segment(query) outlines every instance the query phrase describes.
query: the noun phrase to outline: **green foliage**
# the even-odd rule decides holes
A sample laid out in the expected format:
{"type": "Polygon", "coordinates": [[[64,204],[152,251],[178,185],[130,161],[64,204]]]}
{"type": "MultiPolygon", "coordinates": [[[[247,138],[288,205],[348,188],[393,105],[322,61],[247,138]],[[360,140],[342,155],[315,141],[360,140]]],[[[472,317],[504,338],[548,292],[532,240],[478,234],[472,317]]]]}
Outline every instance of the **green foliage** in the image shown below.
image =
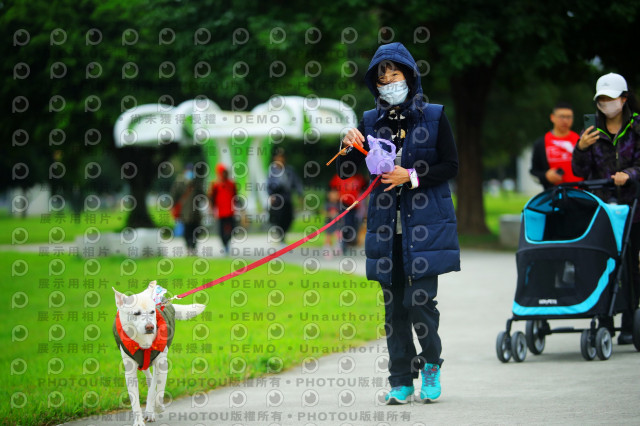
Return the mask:
{"type": "MultiPolygon", "coordinates": [[[[152,33],[159,34],[164,29],[170,29],[175,35],[173,42],[157,48],[164,60],[175,62],[177,71],[173,79],[185,95],[204,94],[219,103],[223,109],[248,109],[267,100],[275,94],[340,98],[362,89],[355,86],[353,77],[341,76],[342,62],[352,58],[362,76],[365,64],[356,51],[348,49],[346,44],[341,43],[340,36],[346,25],[345,17],[324,13],[323,6],[317,6],[316,13],[311,13],[308,5],[294,4],[285,8],[275,5],[258,14],[250,2],[234,2],[230,7],[215,1],[203,1],[197,7],[171,2],[156,2],[144,8],[141,24],[152,33]]],[[[370,17],[354,26],[359,34],[370,38],[373,26],[370,17]]]]}
{"type": "Polygon", "coordinates": [[[456,72],[462,71],[470,67],[476,67],[479,65],[490,66],[494,58],[500,51],[500,46],[495,42],[493,31],[487,31],[482,26],[482,22],[461,22],[453,28],[450,35],[449,42],[445,42],[441,49],[441,53],[448,59],[446,63],[450,69],[456,72]]]}
{"type": "MultiPolygon", "coordinates": [[[[7,79],[0,90],[5,106],[0,136],[5,142],[28,137],[26,145],[0,144],[0,185],[29,187],[39,182],[50,182],[56,193],[114,192],[128,183],[119,178],[119,163],[136,160],[133,153],[113,149],[112,125],[123,110],[140,104],[161,102],[175,105],[200,95],[213,99],[224,109],[249,110],[275,94],[326,97],[346,100],[359,115],[374,104],[362,80],[372,54],[381,42],[402,41],[418,60],[426,61],[430,70],[422,79],[429,101],[445,104],[456,132],[463,122],[480,128],[471,141],[460,139],[461,159],[471,143],[491,148],[481,155],[487,164],[504,169],[518,150],[541,133],[551,96],[564,97],[583,108],[584,103],[576,88],[592,88],[597,72],[613,70],[622,73],[632,85],[640,80],[634,55],[629,53],[626,40],[634,40],[638,9],[634,0],[610,2],[604,0],[543,2],[455,0],[447,3],[388,0],[313,3],[299,1],[267,3],[254,1],[95,0],[46,2],[18,0],[0,6],[0,34],[9,42],[0,47],[7,75],[30,69],[28,77],[7,79]],[[66,167],[65,177],[49,180],[49,166],[56,160],[66,167]],[[92,162],[102,165],[102,179],[85,178],[86,165],[92,162]],[[21,95],[30,103],[26,112],[12,112],[10,103],[21,95]],[[30,168],[28,178],[15,180],[10,175],[18,162],[30,168]],[[588,63],[597,56],[605,66],[595,70],[588,63]],[[86,135],[101,136],[98,143],[85,143],[86,135]],[[66,71],[64,78],[51,78],[52,73],[66,71]],[[429,31],[428,41],[415,36],[429,31]],[[481,130],[485,115],[489,124],[481,130]],[[113,161],[95,161],[108,156],[113,161]],[[469,102],[473,107],[461,112],[469,102]]],[[[460,173],[479,172],[467,164],[460,173]]],[[[305,159],[292,159],[301,171],[305,159]]]]}
{"type": "Polygon", "coordinates": [[[127,27],[133,18],[121,7],[125,2],[110,2],[113,7],[118,6],[121,12],[117,21],[103,18],[96,6],[99,2],[85,2],[59,1],[52,7],[42,3],[19,1],[5,6],[5,13],[0,16],[0,26],[4,40],[12,40],[19,33],[19,43],[4,48],[3,57],[12,59],[4,64],[11,66],[22,63],[31,70],[24,78],[14,79],[0,89],[3,99],[13,100],[21,96],[29,105],[25,112],[10,112],[4,115],[6,122],[0,131],[2,139],[8,143],[16,130],[28,133],[28,143],[9,150],[10,143],[2,144],[2,183],[5,187],[24,183],[12,180],[9,173],[14,163],[25,160],[30,172],[25,186],[48,180],[56,190],[68,194],[70,190],[92,191],[114,191],[122,186],[114,163],[103,162],[103,178],[97,182],[85,177],[85,166],[97,157],[113,156],[112,128],[120,109],[122,92],[121,69],[128,54],[126,49],[120,46],[122,33],[119,26],[127,27]],[[66,171],[60,178],[49,179],[49,166],[54,160],[62,163],[66,171]],[[33,13],[36,9],[47,13],[33,13]]]}

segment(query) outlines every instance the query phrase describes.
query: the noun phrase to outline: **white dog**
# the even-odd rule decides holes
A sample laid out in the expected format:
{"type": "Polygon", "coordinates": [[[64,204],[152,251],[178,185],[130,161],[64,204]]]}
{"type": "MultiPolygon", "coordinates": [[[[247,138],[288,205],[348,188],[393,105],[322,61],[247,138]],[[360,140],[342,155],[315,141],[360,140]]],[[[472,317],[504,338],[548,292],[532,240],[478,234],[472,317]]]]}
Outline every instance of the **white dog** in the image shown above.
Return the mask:
{"type": "Polygon", "coordinates": [[[168,370],[167,355],[174,333],[175,320],[187,320],[200,314],[206,306],[200,304],[184,305],[162,304],[165,290],[153,281],[144,292],[129,296],[120,293],[114,288],[116,304],[118,310],[113,328],[114,336],[121,352],[125,370],[125,377],[133,412],[135,417],[134,426],[142,426],[147,421],[155,421],[156,414],[164,411],[163,399],[168,370]],[[146,377],[149,390],[144,416],[140,408],[137,370],[142,370],[146,377]],[[148,369],[153,366],[153,375],[148,369]]]}

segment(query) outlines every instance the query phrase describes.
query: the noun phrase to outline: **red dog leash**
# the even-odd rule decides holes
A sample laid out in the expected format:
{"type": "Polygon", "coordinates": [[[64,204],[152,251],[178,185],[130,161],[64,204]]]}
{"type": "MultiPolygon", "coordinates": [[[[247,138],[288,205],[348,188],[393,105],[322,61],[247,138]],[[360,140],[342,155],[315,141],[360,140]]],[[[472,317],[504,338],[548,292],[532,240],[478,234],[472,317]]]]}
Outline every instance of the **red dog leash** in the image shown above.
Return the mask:
{"type": "Polygon", "coordinates": [[[330,222],[325,225],[311,234],[293,243],[286,247],[279,250],[274,253],[256,261],[246,266],[236,270],[224,276],[209,282],[182,294],[174,296],[168,300],[180,299],[199,291],[206,289],[230,279],[238,276],[266,263],[303,244],[323,232],[334,224],[350,211],[354,207],[360,202],[365,199],[379,182],[381,175],[378,175],[365,191],[361,194],[359,198],[343,212],[330,222]]]}

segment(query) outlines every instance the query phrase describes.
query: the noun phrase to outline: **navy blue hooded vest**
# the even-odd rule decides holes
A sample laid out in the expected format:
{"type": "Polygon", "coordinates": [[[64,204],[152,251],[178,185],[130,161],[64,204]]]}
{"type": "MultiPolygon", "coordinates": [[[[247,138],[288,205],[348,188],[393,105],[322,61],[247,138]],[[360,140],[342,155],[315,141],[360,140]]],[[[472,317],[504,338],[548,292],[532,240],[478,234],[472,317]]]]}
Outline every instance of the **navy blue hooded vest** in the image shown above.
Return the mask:
{"type": "MultiPolygon", "coordinates": [[[[435,276],[448,272],[460,270],[460,253],[457,234],[457,224],[449,186],[446,182],[435,186],[412,189],[404,188],[400,197],[400,211],[402,219],[402,244],[404,268],[407,283],[428,276],[435,276]]],[[[407,99],[401,106],[407,119],[408,127],[402,150],[401,167],[412,168],[420,161],[432,164],[438,163],[437,144],[439,123],[443,110],[443,106],[424,103],[419,71],[413,57],[400,42],[379,46],[370,64],[365,77],[366,84],[374,95],[378,108],[365,112],[364,117],[365,135],[391,140],[390,130],[382,125],[386,110],[381,104],[375,83],[377,76],[377,66],[381,61],[388,60],[404,65],[414,71],[406,77],[411,90],[407,99]]],[[[379,184],[370,195],[365,244],[367,278],[387,285],[391,285],[393,241],[396,225],[396,205],[397,199],[395,191],[383,192],[387,184],[379,184]]]]}

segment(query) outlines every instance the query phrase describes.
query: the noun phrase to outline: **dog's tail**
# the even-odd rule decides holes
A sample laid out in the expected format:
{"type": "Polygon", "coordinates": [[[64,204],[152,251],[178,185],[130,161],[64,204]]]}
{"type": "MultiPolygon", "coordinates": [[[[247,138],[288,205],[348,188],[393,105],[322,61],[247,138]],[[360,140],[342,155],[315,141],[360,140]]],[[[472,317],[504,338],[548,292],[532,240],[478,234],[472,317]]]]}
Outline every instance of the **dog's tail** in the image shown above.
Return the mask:
{"type": "Polygon", "coordinates": [[[200,314],[204,311],[206,305],[200,304],[183,305],[177,304],[173,304],[175,311],[175,320],[187,320],[192,318],[200,314]]]}

